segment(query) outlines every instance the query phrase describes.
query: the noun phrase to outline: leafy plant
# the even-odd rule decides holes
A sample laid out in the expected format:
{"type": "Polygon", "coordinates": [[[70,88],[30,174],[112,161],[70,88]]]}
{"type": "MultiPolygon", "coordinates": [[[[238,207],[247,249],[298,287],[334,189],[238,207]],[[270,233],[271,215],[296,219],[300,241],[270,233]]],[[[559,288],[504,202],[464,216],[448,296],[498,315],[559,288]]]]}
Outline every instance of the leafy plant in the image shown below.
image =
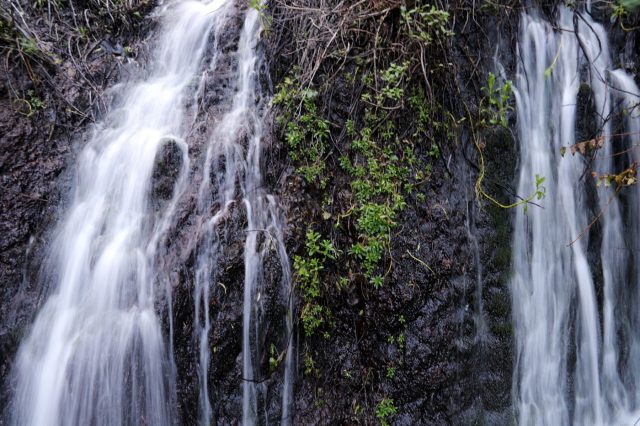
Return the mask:
{"type": "Polygon", "coordinates": [[[259,12],[263,12],[264,11],[266,7],[262,2],[261,0],[248,0],[249,7],[259,12]]]}
{"type": "Polygon", "coordinates": [[[387,378],[392,379],[395,377],[396,371],[395,367],[391,366],[387,368],[386,375],[387,378]]]}
{"type": "Polygon", "coordinates": [[[509,204],[505,204],[498,201],[484,190],[482,183],[486,175],[485,161],[483,153],[484,143],[479,141],[477,132],[491,127],[500,126],[506,129],[508,125],[506,116],[507,112],[513,109],[509,104],[512,88],[512,83],[508,79],[500,87],[497,83],[496,77],[493,73],[489,73],[487,84],[485,88],[486,96],[482,101],[480,105],[480,120],[473,130],[473,137],[475,145],[479,154],[480,162],[480,171],[475,186],[476,196],[479,200],[481,195],[482,196],[501,208],[509,209],[523,204],[526,213],[529,203],[535,199],[540,200],[545,196],[546,189],[543,185],[546,177],[535,174],[535,187],[532,194],[515,202],[509,204]],[[484,106],[485,100],[488,105],[484,106]]]}
{"type": "Polygon", "coordinates": [[[561,51],[562,47],[562,42],[560,42],[557,51],[551,64],[545,70],[544,76],[546,80],[546,78],[550,78],[555,67],[561,51]]]}
{"type": "Polygon", "coordinates": [[[271,25],[272,19],[271,15],[266,13],[267,5],[261,0],[248,0],[248,4],[250,8],[256,10],[259,14],[263,27],[265,31],[269,31],[271,25]]]}
{"type": "Polygon", "coordinates": [[[453,36],[453,32],[447,28],[449,16],[449,13],[434,6],[424,5],[420,5],[410,9],[405,6],[401,6],[401,14],[402,20],[408,29],[409,36],[428,45],[432,43],[434,38],[440,36],[447,38],[453,36]]]}
{"type": "Polygon", "coordinates": [[[388,426],[390,418],[397,414],[397,410],[394,404],[393,399],[385,397],[378,403],[375,409],[375,413],[376,417],[379,421],[382,426],[388,426]]]}
{"type": "Polygon", "coordinates": [[[318,300],[321,290],[320,272],[324,269],[325,262],[329,259],[334,259],[337,253],[331,242],[326,239],[322,240],[320,234],[310,229],[307,231],[305,247],[306,249],[304,256],[298,255],[294,256],[294,262],[295,280],[301,292],[301,296],[305,303],[302,309],[301,316],[306,336],[311,336],[320,327],[325,323],[326,319],[330,314],[329,310],[319,304],[318,300]]]}
{"type": "Polygon", "coordinates": [[[619,4],[618,5],[624,8],[629,11],[632,11],[636,9],[640,8],[640,0],[619,0],[619,4]]]}
{"type": "Polygon", "coordinates": [[[304,360],[304,372],[306,376],[312,376],[319,377],[319,372],[315,366],[315,362],[312,356],[309,352],[308,350],[305,351],[304,360]]]}
{"type": "Polygon", "coordinates": [[[400,347],[403,348],[404,348],[406,341],[406,336],[404,332],[400,333],[397,339],[397,341],[400,347]]]}
{"type": "Polygon", "coordinates": [[[327,120],[321,118],[316,105],[317,91],[308,88],[303,90],[297,86],[294,78],[288,77],[283,81],[273,99],[271,104],[282,106],[282,113],[278,119],[281,124],[286,123],[284,136],[290,149],[289,154],[292,160],[302,164],[297,168],[308,183],[316,183],[321,189],[327,185],[327,178],[324,174],[325,163],[324,156],[328,150],[327,141],[329,134],[329,124],[327,120]]]}
{"type": "Polygon", "coordinates": [[[494,126],[499,125],[504,128],[508,128],[507,118],[506,116],[507,112],[514,109],[509,104],[512,91],[512,82],[508,79],[500,86],[497,85],[495,74],[491,73],[490,72],[485,90],[486,91],[488,107],[483,108],[481,112],[485,125],[494,126]]]}
{"type": "MultiPolygon", "coordinates": [[[[389,249],[390,233],[396,225],[396,217],[406,206],[405,197],[415,189],[414,179],[424,179],[421,165],[411,145],[402,146],[396,135],[394,122],[388,119],[388,112],[404,105],[406,93],[402,87],[407,78],[409,64],[405,62],[401,64],[391,63],[389,67],[380,71],[378,79],[369,74],[363,75],[362,81],[368,89],[362,93],[369,105],[364,114],[365,119],[363,125],[358,129],[352,121],[348,123],[348,132],[352,139],[351,146],[353,161],[345,155],[340,158],[341,167],[351,175],[352,179],[350,185],[356,201],[350,210],[350,215],[355,215],[355,221],[359,236],[358,241],[352,245],[349,252],[356,258],[365,276],[376,289],[384,285],[384,276],[375,273],[376,267],[389,249]],[[377,79],[382,85],[380,90],[376,90],[375,83],[377,79]]],[[[414,138],[427,138],[431,115],[422,91],[417,89],[409,99],[408,105],[417,117],[414,138]]],[[[432,157],[439,157],[439,151],[437,144],[433,143],[425,155],[432,157]]]]}
{"type": "Polygon", "coordinates": [[[610,19],[612,23],[619,22],[620,28],[624,31],[632,31],[638,28],[637,26],[630,28],[626,27],[624,22],[629,16],[632,12],[635,13],[640,7],[640,0],[618,0],[617,3],[611,3],[611,17],[610,19]]]}
{"type": "MultiPolygon", "coordinates": [[[[385,8],[400,14],[401,27],[393,30],[376,32],[376,28],[387,24],[383,14],[377,15],[368,22],[371,26],[359,26],[353,37],[365,39],[357,52],[347,45],[335,50],[333,40],[324,39],[330,16],[322,16],[312,28],[305,28],[302,36],[320,29],[313,51],[301,46],[290,53],[299,67],[291,68],[277,86],[272,102],[281,139],[298,177],[306,183],[301,189],[321,207],[313,211],[309,220],[321,223],[336,235],[332,242],[316,231],[306,230],[305,244],[293,258],[296,286],[300,299],[300,320],[307,337],[327,336],[334,321],[330,307],[336,305],[345,308],[335,293],[351,293],[352,286],[369,283],[359,291],[368,293],[383,287],[393,267],[396,233],[407,231],[398,225],[404,212],[411,203],[429,203],[425,185],[440,177],[435,166],[450,142],[456,139],[458,122],[439,101],[431,86],[434,74],[445,83],[449,71],[445,55],[439,55],[440,48],[453,35],[449,23],[449,13],[434,6],[421,5],[402,7],[392,2],[383,2],[385,8]],[[342,172],[331,176],[325,168],[332,164],[340,164],[342,172]],[[336,274],[327,273],[330,266],[336,269],[336,274]]],[[[377,405],[368,401],[355,407],[356,414],[369,406],[368,416],[375,415],[385,425],[397,411],[391,399],[386,398],[377,405]]],[[[347,2],[340,10],[348,13],[370,9],[371,2],[347,2]]],[[[403,328],[390,338],[403,349],[406,336],[403,328]]],[[[306,374],[313,374],[314,366],[312,357],[306,353],[304,360],[306,374]]],[[[394,377],[400,363],[387,363],[387,377],[394,377]]],[[[365,320],[365,310],[359,307],[352,313],[365,320]]],[[[353,370],[354,381],[361,379],[361,371],[353,370]]],[[[341,26],[352,25],[340,16],[341,26]]]]}

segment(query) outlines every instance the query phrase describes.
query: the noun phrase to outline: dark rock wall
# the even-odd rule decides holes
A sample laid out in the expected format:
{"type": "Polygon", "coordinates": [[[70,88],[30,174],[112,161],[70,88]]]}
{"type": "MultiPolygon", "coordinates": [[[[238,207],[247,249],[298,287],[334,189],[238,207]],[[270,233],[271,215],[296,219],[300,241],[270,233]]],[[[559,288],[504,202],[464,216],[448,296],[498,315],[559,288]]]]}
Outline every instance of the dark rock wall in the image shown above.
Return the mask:
{"type": "MultiPolygon", "coordinates": [[[[326,334],[307,337],[299,331],[298,357],[300,366],[297,385],[295,424],[377,424],[376,406],[384,398],[392,398],[398,414],[388,419],[392,424],[512,424],[511,397],[513,335],[508,284],[511,240],[510,212],[477,198],[474,188],[480,167],[478,152],[466,127],[462,124],[453,143],[440,141],[440,155],[432,164],[432,177],[422,190],[424,198],[409,196],[392,237],[389,273],[379,290],[364,280],[343,291],[334,291],[331,273],[342,265],[330,264],[323,303],[330,307],[332,323],[326,334]],[[313,357],[315,371],[303,371],[306,356],[313,357]],[[405,339],[404,345],[397,342],[400,335],[405,339]]],[[[509,76],[515,71],[515,47],[519,14],[522,6],[518,4],[475,7],[469,2],[457,2],[449,8],[455,34],[448,58],[450,72],[458,82],[456,95],[443,86],[438,94],[448,98],[443,103],[458,118],[468,116],[463,104],[472,106],[474,118],[490,71],[499,74],[495,61],[499,59],[509,76]]],[[[319,229],[339,242],[343,237],[321,217],[323,193],[292,172],[295,165],[287,158],[285,141],[279,140],[273,151],[281,170],[276,176],[286,176],[286,184],[279,187],[289,213],[291,255],[303,252],[304,233],[309,229],[319,229]]],[[[501,200],[513,199],[515,195],[512,188],[517,164],[517,142],[510,130],[492,129],[483,132],[486,175],[483,185],[489,193],[501,200]]],[[[330,121],[338,127],[354,114],[347,85],[338,78],[335,91],[329,94],[330,121]]],[[[272,72],[277,83],[295,64],[278,49],[279,42],[270,39],[272,72]]],[[[344,190],[348,179],[337,165],[331,165],[330,174],[334,194],[344,190]]],[[[322,87],[323,76],[319,70],[318,87],[322,87]]],[[[287,27],[287,21],[273,23],[287,27]]],[[[509,114],[511,128],[515,122],[509,114]]]]}

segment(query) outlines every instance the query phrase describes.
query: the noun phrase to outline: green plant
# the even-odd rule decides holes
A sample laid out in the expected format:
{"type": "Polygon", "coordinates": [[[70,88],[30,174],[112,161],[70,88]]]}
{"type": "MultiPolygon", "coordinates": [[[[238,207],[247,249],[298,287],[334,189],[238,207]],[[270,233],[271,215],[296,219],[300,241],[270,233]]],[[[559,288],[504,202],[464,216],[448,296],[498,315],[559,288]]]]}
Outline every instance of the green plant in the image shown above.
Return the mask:
{"type": "Polygon", "coordinates": [[[392,379],[395,377],[396,371],[395,367],[391,366],[387,368],[386,375],[387,378],[392,379]]]}
{"type": "Polygon", "coordinates": [[[506,113],[514,108],[509,105],[509,103],[512,91],[512,81],[506,80],[500,87],[496,83],[496,77],[493,73],[489,73],[487,84],[485,89],[488,106],[482,109],[481,113],[484,118],[483,119],[484,125],[494,126],[499,125],[504,128],[508,128],[506,113]]]}
{"type": "Polygon", "coordinates": [[[532,199],[542,200],[546,193],[546,187],[543,185],[546,177],[536,174],[535,177],[535,188],[533,194],[526,199],[520,200],[524,206],[524,211],[526,214],[528,207],[528,202],[534,200],[532,199]]]}
{"type": "Polygon", "coordinates": [[[28,90],[25,98],[20,98],[16,100],[26,106],[27,110],[26,112],[20,112],[28,117],[32,117],[35,113],[44,108],[45,104],[40,98],[36,96],[33,90],[28,90]]]}
{"type": "Polygon", "coordinates": [[[335,259],[337,252],[330,240],[325,239],[321,239],[320,234],[310,229],[306,233],[305,251],[304,256],[294,255],[294,263],[295,279],[303,300],[305,303],[301,312],[301,317],[306,335],[310,336],[320,327],[324,324],[330,312],[327,308],[319,304],[318,300],[320,296],[321,290],[320,272],[324,269],[325,262],[329,259],[335,259]]]}
{"type": "Polygon", "coordinates": [[[329,135],[329,125],[328,121],[320,117],[316,103],[318,92],[309,88],[301,89],[293,77],[285,77],[272,101],[273,106],[281,106],[282,112],[278,118],[279,123],[285,126],[284,136],[289,148],[289,154],[292,160],[301,164],[298,168],[298,172],[302,174],[308,183],[315,183],[323,189],[327,183],[327,178],[324,174],[325,163],[324,157],[328,150],[327,140],[329,135]]]}
{"type": "MultiPolygon", "coordinates": [[[[479,113],[481,118],[472,129],[474,143],[479,154],[480,164],[480,171],[475,186],[476,196],[479,200],[481,196],[487,199],[499,207],[507,209],[523,205],[526,213],[528,208],[528,204],[535,199],[540,200],[544,197],[546,190],[543,184],[545,180],[545,176],[535,175],[535,185],[533,193],[525,198],[521,197],[518,201],[508,204],[501,203],[485,191],[482,185],[486,172],[484,155],[483,154],[484,143],[479,140],[478,133],[488,128],[494,127],[498,125],[506,129],[508,127],[507,122],[506,113],[514,108],[509,105],[509,101],[512,90],[512,85],[511,81],[505,81],[500,87],[496,83],[496,76],[490,72],[485,90],[486,97],[480,103],[479,113]],[[484,106],[485,100],[489,106],[484,106]]],[[[550,68],[554,67],[552,62],[550,68]]],[[[470,115],[470,121],[473,122],[470,115]]]]}
{"type": "Polygon", "coordinates": [[[354,408],[354,414],[355,416],[359,416],[363,412],[363,408],[361,404],[357,403],[356,404],[354,408]]]}
{"type": "Polygon", "coordinates": [[[319,377],[319,372],[315,366],[315,362],[312,356],[309,352],[309,350],[306,350],[304,356],[304,374],[307,376],[312,376],[319,377]]]}
{"type": "MultiPolygon", "coordinates": [[[[391,63],[389,67],[381,72],[381,80],[385,83],[381,91],[376,98],[380,105],[386,99],[394,101],[398,101],[404,96],[404,90],[401,86],[402,80],[406,77],[406,73],[409,66],[408,61],[401,64],[391,63]]],[[[387,122],[388,125],[393,123],[387,122]]]]}
{"type": "Polygon", "coordinates": [[[325,323],[325,319],[330,313],[328,309],[316,303],[309,302],[304,305],[301,313],[301,317],[303,324],[304,329],[307,336],[311,336],[315,331],[325,323]]]}
{"type": "Polygon", "coordinates": [[[435,37],[441,36],[445,38],[453,36],[453,32],[447,28],[449,16],[448,12],[438,9],[434,6],[424,5],[420,5],[408,10],[405,5],[400,7],[402,21],[407,28],[407,31],[410,37],[428,45],[432,43],[435,37]]]}
{"type": "Polygon", "coordinates": [[[33,36],[31,31],[23,22],[22,26],[19,21],[4,15],[0,7],[0,53],[6,54],[8,58],[13,55],[17,55],[24,66],[26,72],[30,78],[35,84],[39,84],[39,80],[34,73],[34,60],[51,64],[60,65],[61,59],[49,51],[43,49],[33,36]]]}
{"type": "MultiPolygon", "coordinates": [[[[445,97],[438,96],[440,83],[447,83],[451,70],[442,49],[452,35],[448,11],[433,6],[408,3],[404,8],[397,2],[382,2],[384,8],[371,16],[371,2],[348,2],[333,11],[323,11],[315,24],[297,33],[300,37],[313,37],[313,49],[302,46],[289,50],[295,66],[282,76],[272,100],[278,129],[284,147],[296,173],[296,182],[304,181],[299,190],[309,192],[301,201],[313,200],[314,208],[307,219],[332,231],[332,243],[320,235],[306,235],[307,242],[293,259],[296,287],[300,295],[300,318],[306,337],[328,336],[333,322],[332,309],[336,306],[344,308],[337,293],[351,293],[354,288],[368,283],[368,288],[359,290],[369,294],[385,286],[396,261],[398,235],[408,230],[400,225],[405,210],[430,201],[428,186],[441,179],[439,163],[458,133],[458,122],[447,109],[445,97]],[[327,40],[326,35],[335,34],[335,13],[339,9],[340,37],[327,40]],[[352,45],[339,45],[349,33],[358,41],[356,50],[352,45]],[[338,248],[331,251],[333,258],[322,253],[322,241],[338,248]],[[349,15],[362,19],[351,34],[349,15]],[[333,164],[340,164],[341,170],[333,176],[326,171],[333,164]],[[385,28],[392,19],[395,25],[392,31],[385,28]],[[337,273],[328,273],[329,264],[337,273]]],[[[404,333],[395,332],[392,341],[404,345],[404,333]]],[[[356,311],[360,320],[366,320],[368,311],[359,306],[356,311]]],[[[398,364],[393,364],[386,374],[393,376],[398,364]]],[[[309,15],[318,16],[320,9],[310,8],[309,15]]],[[[281,12],[277,1],[272,13],[281,12]]],[[[387,401],[380,407],[383,411],[391,401],[387,401]]],[[[297,24],[292,22],[292,33],[297,24]]],[[[369,400],[364,406],[372,407],[369,400]]]]}
{"type": "Polygon", "coordinates": [[[378,274],[370,279],[370,283],[377,289],[381,287],[384,283],[384,278],[378,274]]]}
{"type": "Polygon", "coordinates": [[[397,410],[394,404],[393,399],[385,397],[376,405],[375,412],[376,417],[379,421],[382,426],[388,426],[390,418],[397,414],[397,410]]]}
{"type": "Polygon", "coordinates": [[[562,47],[562,42],[560,42],[557,51],[551,64],[545,70],[544,76],[546,80],[546,78],[550,78],[555,67],[561,51],[562,47]]]}
{"type": "Polygon", "coordinates": [[[270,370],[272,371],[276,369],[280,364],[284,358],[286,354],[286,350],[281,352],[282,353],[278,353],[276,348],[273,342],[270,346],[270,353],[269,362],[270,370]]]}
{"type": "Polygon", "coordinates": [[[627,31],[633,31],[639,27],[627,28],[624,23],[625,19],[630,15],[630,12],[635,12],[640,6],[640,0],[618,0],[618,3],[612,3],[611,6],[612,10],[611,15],[611,22],[613,23],[618,22],[622,30],[627,31]]]}
{"type": "Polygon", "coordinates": [[[403,348],[404,348],[406,341],[406,336],[403,331],[402,333],[400,333],[397,339],[397,341],[400,347],[403,348]]]}
{"type": "Polygon", "coordinates": [[[258,13],[264,30],[267,34],[270,31],[272,22],[272,16],[267,13],[267,5],[265,1],[261,0],[248,0],[248,4],[250,8],[256,10],[258,13]]]}
{"type": "Polygon", "coordinates": [[[636,9],[640,8],[640,0],[619,0],[619,5],[617,6],[622,7],[628,11],[632,11],[636,9]]]}
{"type": "Polygon", "coordinates": [[[399,64],[393,63],[387,68],[381,71],[378,78],[383,85],[379,91],[375,89],[375,80],[371,74],[363,75],[362,80],[368,89],[363,94],[364,99],[368,99],[370,106],[365,111],[365,121],[363,126],[359,129],[349,120],[347,130],[352,139],[351,148],[356,159],[354,163],[346,156],[340,157],[340,165],[352,176],[351,189],[355,195],[356,203],[351,209],[359,232],[359,241],[352,245],[349,251],[359,263],[364,273],[374,287],[379,288],[384,284],[384,277],[373,273],[388,247],[389,235],[396,223],[396,215],[406,207],[405,194],[412,191],[411,176],[411,168],[417,165],[416,157],[411,147],[403,147],[395,137],[395,125],[388,117],[386,111],[400,107],[404,99],[404,90],[402,86],[407,77],[408,63],[399,64]],[[404,159],[398,156],[396,151],[402,151],[404,159]]]}
{"type": "Polygon", "coordinates": [[[337,283],[337,286],[339,290],[344,290],[348,288],[349,283],[349,279],[345,277],[340,277],[337,283]]]}
{"type": "Polygon", "coordinates": [[[259,12],[263,12],[266,7],[262,2],[261,0],[248,0],[249,7],[259,12]]]}
{"type": "Polygon", "coordinates": [[[88,39],[89,34],[89,30],[84,26],[80,26],[77,28],[78,32],[78,33],[82,39],[88,39]]]}

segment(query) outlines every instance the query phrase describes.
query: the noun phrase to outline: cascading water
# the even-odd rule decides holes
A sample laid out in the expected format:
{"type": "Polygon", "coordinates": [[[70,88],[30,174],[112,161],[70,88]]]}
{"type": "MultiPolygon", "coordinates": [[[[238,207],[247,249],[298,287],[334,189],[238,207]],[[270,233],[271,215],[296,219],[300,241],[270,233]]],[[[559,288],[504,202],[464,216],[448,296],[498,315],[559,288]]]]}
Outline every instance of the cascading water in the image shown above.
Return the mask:
{"type": "MultiPolygon", "coordinates": [[[[620,70],[615,70],[610,73],[612,92],[614,98],[626,112],[624,122],[626,130],[624,137],[624,145],[628,151],[626,158],[628,164],[640,164],[638,141],[640,137],[640,90],[631,76],[620,70]]],[[[640,260],[638,243],[636,239],[640,232],[640,224],[637,219],[640,215],[640,190],[629,190],[626,217],[623,234],[625,239],[623,244],[631,249],[626,259],[633,266],[629,270],[629,285],[625,288],[616,289],[618,300],[638,300],[640,284],[640,260]]],[[[628,355],[626,377],[619,377],[623,382],[636,384],[640,382],[640,339],[634,338],[638,333],[638,326],[640,322],[640,315],[630,302],[623,311],[619,308],[623,305],[616,307],[619,313],[616,319],[615,330],[619,330],[621,336],[625,336],[628,355]]],[[[623,395],[627,404],[640,404],[640,385],[631,388],[623,395]]],[[[621,349],[614,339],[610,345],[613,354],[619,354],[621,349]]],[[[613,355],[612,362],[620,362],[613,355]]]]}
{"type": "MultiPolygon", "coordinates": [[[[210,314],[209,309],[210,288],[216,281],[216,256],[225,236],[220,226],[231,212],[231,206],[244,204],[247,212],[243,340],[243,424],[252,424],[257,422],[260,390],[256,360],[260,353],[262,264],[272,250],[282,267],[282,290],[287,300],[286,335],[293,335],[290,267],[284,244],[282,215],[276,199],[264,191],[260,169],[262,125],[267,106],[257,85],[257,44],[262,27],[260,14],[243,3],[236,5],[230,0],[172,2],[161,8],[164,31],[147,78],[112,90],[121,100],[95,128],[89,142],[79,155],[73,199],[53,242],[44,279],[52,291],[20,348],[15,367],[16,392],[13,401],[12,418],[15,425],[103,425],[138,424],[167,425],[177,423],[175,377],[172,353],[171,284],[164,278],[159,253],[174,222],[177,206],[193,178],[190,167],[189,140],[198,112],[198,101],[203,85],[205,63],[214,70],[224,23],[240,10],[247,10],[237,52],[236,91],[229,108],[211,131],[195,213],[202,222],[195,264],[195,338],[199,344],[198,367],[200,424],[211,424],[213,416],[208,386],[210,314]],[[158,155],[169,144],[181,152],[181,167],[170,200],[154,208],[151,198],[152,178],[158,155]],[[168,308],[169,336],[163,335],[160,306],[168,308]],[[166,282],[166,289],[157,283],[166,282]]],[[[289,337],[286,352],[282,394],[282,424],[289,423],[292,396],[293,344],[289,337]]]]}
{"type": "MultiPolygon", "coordinates": [[[[290,295],[292,290],[289,261],[284,244],[283,229],[284,224],[275,198],[267,194],[262,186],[261,163],[262,124],[265,107],[257,87],[257,40],[262,28],[260,15],[255,9],[248,9],[237,50],[238,64],[236,91],[231,108],[220,120],[212,132],[206,155],[203,181],[199,190],[198,209],[200,215],[206,215],[213,203],[219,209],[204,224],[205,244],[199,254],[196,277],[196,328],[199,334],[200,354],[200,408],[202,424],[210,424],[211,410],[206,379],[209,356],[208,332],[210,328],[208,308],[209,287],[212,281],[219,241],[220,224],[228,217],[239,196],[244,197],[244,205],[247,211],[247,223],[245,250],[245,275],[243,329],[243,424],[255,424],[258,417],[258,395],[265,392],[259,388],[255,364],[260,352],[260,316],[262,311],[261,294],[263,283],[262,265],[270,249],[275,248],[282,267],[282,278],[283,290],[290,295]],[[268,242],[260,247],[258,240],[261,233],[268,242]],[[211,199],[213,193],[217,194],[215,200],[211,199]]],[[[283,423],[288,422],[292,395],[293,347],[289,340],[285,361],[282,419],[283,423]]],[[[287,336],[292,334],[292,302],[290,298],[286,320],[287,336]]]]}
{"type": "Polygon", "coordinates": [[[190,82],[198,69],[212,21],[210,15],[216,12],[222,1],[206,4],[186,2],[171,12],[176,15],[166,23],[167,30],[159,48],[151,76],[123,91],[125,98],[95,129],[91,140],[79,156],[74,198],[52,246],[48,278],[55,289],[39,313],[29,335],[20,348],[17,360],[17,388],[14,403],[14,423],[33,425],[80,424],[136,424],[145,422],[156,425],[170,424],[172,391],[174,379],[155,307],[155,254],[181,188],[176,188],[174,199],[156,216],[148,209],[151,177],[157,152],[167,140],[174,140],[183,152],[183,178],[188,167],[187,147],[183,141],[184,97],[190,82]]]}
{"type": "MultiPolygon", "coordinates": [[[[637,380],[640,370],[638,321],[630,294],[637,297],[636,290],[626,290],[637,285],[638,273],[631,277],[629,263],[634,258],[637,232],[624,237],[623,206],[611,190],[599,189],[596,209],[590,208],[585,182],[585,162],[579,156],[561,155],[561,147],[567,148],[576,143],[577,103],[581,81],[588,83],[593,95],[594,117],[584,117],[595,120],[603,146],[596,154],[593,168],[598,174],[615,172],[612,126],[612,99],[620,99],[632,115],[626,120],[628,148],[637,142],[638,123],[632,110],[637,102],[638,90],[630,77],[620,70],[612,71],[606,32],[586,14],[560,7],[556,30],[536,14],[522,14],[518,48],[519,62],[515,87],[521,160],[518,192],[522,194],[530,192],[535,173],[546,177],[544,209],[532,207],[526,212],[519,208],[516,215],[513,249],[514,269],[512,295],[517,347],[516,369],[514,375],[514,402],[520,425],[557,425],[562,424],[589,425],[633,423],[640,416],[637,380]],[[600,262],[588,257],[589,232],[569,246],[589,224],[598,211],[602,211],[600,262]],[[602,285],[601,315],[598,309],[596,285],[602,285]]],[[[631,187],[630,210],[637,213],[637,191],[631,187]]],[[[627,214],[630,230],[637,231],[638,214],[627,214]]]]}

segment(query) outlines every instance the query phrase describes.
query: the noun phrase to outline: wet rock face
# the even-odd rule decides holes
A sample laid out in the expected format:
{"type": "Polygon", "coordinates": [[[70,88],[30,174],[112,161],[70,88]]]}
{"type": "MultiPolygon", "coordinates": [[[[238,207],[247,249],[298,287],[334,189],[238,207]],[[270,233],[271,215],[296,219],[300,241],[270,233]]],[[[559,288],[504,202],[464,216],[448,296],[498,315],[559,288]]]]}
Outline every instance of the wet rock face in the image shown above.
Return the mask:
{"type": "MultiPolygon", "coordinates": [[[[398,413],[390,422],[402,425],[427,424],[510,424],[510,416],[513,345],[508,279],[511,260],[511,225],[509,212],[477,199],[474,188],[480,165],[477,149],[467,133],[461,131],[454,143],[441,143],[441,156],[432,163],[432,178],[420,189],[425,199],[410,196],[391,237],[391,260],[385,264],[386,283],[378,290],[364,279],[355,278],[347,290],[334,290],[334,280],[325,284],[322,303],[331,310],[331,324],[326,334],[307,337],[300,329],[295,419],[296,424],[373,424],[377,422],[376,407],[384,397],[392,398],[398,413]],[[314,360],[311,367],[305,365],[307,355],[314,360]]],[[[304,235],[309,228],[320,229],[337,242],[344,237],[322,218],[322,195],[305,183],[288,165],[285,141],[274,141],[273,154],[281,166],[272,173],[272,180],[288,208],[290,255],[304,252],[304,235]]],[[[483,61],[483,52],[493,51],[500,34],[506,50],[514,42],[518,24],[518,13],[503,17],[498,10],[495,16],[478,13],[477,20],[485,30],[482,37],[468,27],[456,28],[454,47],[459,57],[451,67],[461,80],[482,86],[489,70],[496,72],[491,58],[483,61]]],[[[510,199],[517,160],[517,143],[508,131],[498,131],[485,135],[486,190],[499,199],[510,199]]],[[[344,123],[347,118],[358,120],[350,109],[350,100],[339,79],[332,91],[329,117],[332,123],[344,123]]],[[[458,116],[466,116],[462,101],[473,107],[479,105],[472,88],[467,86],[451,104],[459,106],[458,116]]],[[[340,168],[327,161],[336,195],[349,186],[340,168]]],[[[515,68],[516,58],[511,54],[501,58],[509,76],[515,68]]],[[[278,53],[273,51],[274,70],[272,75],[278,75],[278,53]]],[[[326,271],[338,269],[341,265],[328,265],[326,271]]]]}
{"type": "MultiPolygon", "coordinates": [[[[172,302],[174,361],[176,366],[177,417],[180,424],[190,425],[200,423],[199,400],[199,342],[194,329],[195,318],[194,295],[199,254],[206,243],[213,247],[208,306],[211,325],[208,341],[210,356],[207,380],[214,424],[240,424],[242,416],[242,334],[244,283],[244,245],[247,223],[245,207],[240,197],[238,184],[245,177],[237,175],[236,182],[237,199],[227,206],[228,210],[219,220],[210,234],[205,231],[205,222],[223,208],[217,201],[220,179],[217,173],[224,172],[227,166],[224,156],[215,158],[210,170],[203,170],[208,144],[214,143],[212,131],[224,113],[230,109],[235,87],[238,62],[236,51],[243,22],[243,13],[235,13],[227,22],[218,39],[209,39],[209,46],[217,45],[219,50],[212,67],[206,69],[202,95],[194,122],[194,127],[185,141],[188,146],[191,167],[187,189],[179,198],[176,215],[166,240],[161,261],[172,289],[172,302]],[[198,213],[197,201],[204,174],[209,174],[211,184],[207,198],[213,200],[208,208],[198,213]]],[[[180,173],[182,152],[170,142],[159,152],[157,166],[154,170],[152,196],[164,201],[170,194],[180,173]]],[[[165,332],[169,335],[169,320],[165,319],[165,332]]]]}
{"type": "MultiPolygon", "coordinates": [[[[454,175],[446,178],[444,164],[434,170],[434,175],[444,176],[426,190],[428,203],[413,200],[401,217],[393,243],[393,264],[384,286],[376,291],[366,280],[355,288],[333,295],[334,300],[327,302],[331,308],[334,325],[327,336],[304,337],[300,330],[299,374],[297,378],[295,424],[336,424],[357,422],[364,410],[373,411],[382,394],[392,398],[399,414],[393,418],[393,424],[407,425],[422,424],[470,424],[483,421],[492,424],[506,424],[511,396],[512,330],[510,324],[510,300],[505,272],[509,266],[510,227],[508,213],[491,215],[487,210],[479,211],[473,190],[474,178],[464,176],[465,158],[454,154],[454,175]],[[477,238],[482,288],[478,294],[476,281],[477,267],[468,221],[474,221],[473,238],[477,238]],[[305,372],[303,351],[313,355],[315,372],[305,372]],[[487,329],[480,333],[478,323],[480,315],[487,329]],[[479,314],[478,297],[484,306],[479,314]]],[[[305,212],[304,204],[313,202],[296,193],[290,194],[290,211],[305,212]]],[[[291,222],[292,234],[304,233],[310,221],[302,212],[300,219],[291,222]]]]}
{"type": "MultiPolygon", "coordinates": [[[[458,418],[462,423],[483,424],[510,424],[511,385],[514,357],[513,347],[514,342],[509,285],[511,262],[511,211],[486,202],[479,206],[472,189],[477,175],[472,172],[467,174],[467,223],[470,254],[469,261],[465,266],[466,273],[462,284],[465,288],[465,303],[458,311],[469,321],[467,332],[460,345],[462,361],[461,377],[465,388],[462,409],[458,418]]],[[[499,128],[485,134],[486,145],[484,152],[486,163],[484,189],[500,199],[510,199],[513,195],[512,184],[516,178],[517,150],[516,142],[509,131],[499,128]]],[[[466,166],[472,171],[475,164],[467,162],[466,166]]]]}
{"type": "Polygon", "coordinates": [[[5,87],[0,86],[0,206],[0,298],[0,382],[4,385],[0,390],[0,408],[7,407],[7,393],[8,379],[12,360],[23,333],[38,305],[38,289],[35,285],[39,266],[44,256],[46,234],[45,230],[53,222],[60,199],[57,184],[69,153],[69,146],[58,138],[64,132],[59,129],[60,120],[42,115],[36,118],[26,117],[15,110],[5,87]]]}
{"type": "Polygon", "coordinates": [[[176,141],[172,139],[166,139],[163,143],[157,155],[152,174],[152,180],[151,199],[154,204],[158,204],[164,201],[165,202],[171,199],[183,165],[183,152],[176,141]]]}

